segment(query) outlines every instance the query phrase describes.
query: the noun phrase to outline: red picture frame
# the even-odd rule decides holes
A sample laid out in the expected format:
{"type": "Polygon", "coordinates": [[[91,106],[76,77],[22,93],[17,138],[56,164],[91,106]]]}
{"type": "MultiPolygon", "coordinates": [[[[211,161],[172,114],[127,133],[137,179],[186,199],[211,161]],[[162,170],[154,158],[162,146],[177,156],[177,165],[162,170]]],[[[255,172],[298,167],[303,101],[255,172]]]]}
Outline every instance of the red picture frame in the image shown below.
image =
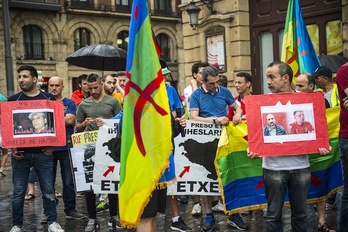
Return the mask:
{"type": "Polygon", "coordinates": [[[31,101],[17,101],[3,102],[1,105],[2,136],[2,146],[5,148],[19,148],[52,146],[66,146],[66,135],[64,115],[64,107],[62,103],[63,102],[46,100],[35,100],[31,101]]]}
{"type": "Polygon", "coordinates": [[[259,156],[273,156],[296,155],[311,154],[318,153],[318,148],[329,148],[329,141],[326,117],[325,112],[325,106],[324,97],[321,92],[314,92],[312,93],[289,93],[245,96],[245,101],[247,114],[248,136],[249,148],[250,152],[254,152],[259,154],[259,156]]]}

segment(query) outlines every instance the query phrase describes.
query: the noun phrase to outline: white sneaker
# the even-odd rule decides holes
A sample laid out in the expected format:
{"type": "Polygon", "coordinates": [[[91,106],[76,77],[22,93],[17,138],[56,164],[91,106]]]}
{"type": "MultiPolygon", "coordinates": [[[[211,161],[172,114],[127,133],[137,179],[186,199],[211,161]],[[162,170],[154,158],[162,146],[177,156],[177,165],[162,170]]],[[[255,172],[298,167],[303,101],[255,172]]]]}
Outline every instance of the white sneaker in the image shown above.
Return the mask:
{"type": "Polygon", "coordinates": [[[21,228],[20,227],[15,225],[15,227],[14,225],[10,231],[11,232],[22,232],[21,228]]]}
{"type": "Polygon", "coordinates": [[[219,200],[218,204],[216,204],[213,208],[212,206],[212,211],[217,212],[224,212],[223,206],[221,202],[219,200]]]}
{"type": "Polygon", "coordinates": [[[196,203],[193,207],[191,214],[191,215],[196,216],[198,216],[202,214],[202,208],[200,204],[201,203],[196,203]]]}
{"type": "Polygon", "coordinates": [[[64,232],[64,231],[61,227],[57,222],[52,222],[54,223],[50,224],[48,228],[48,232],[64,232]]]}

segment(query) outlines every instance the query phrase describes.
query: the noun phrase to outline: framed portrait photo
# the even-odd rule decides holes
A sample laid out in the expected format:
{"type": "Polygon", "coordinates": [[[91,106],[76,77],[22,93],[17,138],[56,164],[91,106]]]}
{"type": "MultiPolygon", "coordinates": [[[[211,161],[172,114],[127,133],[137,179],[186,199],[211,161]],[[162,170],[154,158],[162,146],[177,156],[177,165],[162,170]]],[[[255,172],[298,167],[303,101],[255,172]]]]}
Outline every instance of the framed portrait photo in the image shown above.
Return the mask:
{"type": "Polygon", "coordinates": [[[318,153],[318,148],[329,148],[329,141],[325,109],[324,95],[320,92],[314,92],[312,93],[290,93],[278,94],[256,95],[246,96],[245,101],[247,112],[252,112],[247,115],[248,134],[249,150],[259,154],[259,156],[275,156],[294,155],[313,154],[318,153]]]}
{"type": "Polygon", "coordinates": [[[32,147],[53,146],[62,146],[66,145],[66,135],[64,115],[64,108],[62,102],[46,100],[36,100],[32,101],[15,101],[5,102],[1,104],[1,119],[3,123],[2,128],[2,144],[4,148],[32,147]]]}

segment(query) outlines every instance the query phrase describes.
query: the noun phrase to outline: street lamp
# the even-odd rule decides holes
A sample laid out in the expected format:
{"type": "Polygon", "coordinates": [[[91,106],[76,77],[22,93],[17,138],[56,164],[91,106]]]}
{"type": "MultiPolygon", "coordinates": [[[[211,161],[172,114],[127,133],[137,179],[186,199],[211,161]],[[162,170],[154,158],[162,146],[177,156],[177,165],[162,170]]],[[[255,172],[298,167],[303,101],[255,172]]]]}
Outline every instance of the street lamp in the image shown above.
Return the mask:
{"type": "Polygon", "coordinates": [[[198,17],[199,13],[201,10],[199,7],[198,8],[192,0],[186,10],[189,16],[189,23],[194,30],[195,30],[197,25],[198,25],[198,17]]]}
{"type": "MultiPolygon", "coordinates": [[[[196,6],[194,1],[192,0],[186,10],[189,15],[189,22],[190,24],[193,28],[195,31],[197,24],[198,26],[198,17],[199,13],[201,10],[200,8],[196,6]]],[[[200,0],[210,11],[212,14],[216,14],[217,13],[213,8],[213,1],[215,0],[200,0]]]]}

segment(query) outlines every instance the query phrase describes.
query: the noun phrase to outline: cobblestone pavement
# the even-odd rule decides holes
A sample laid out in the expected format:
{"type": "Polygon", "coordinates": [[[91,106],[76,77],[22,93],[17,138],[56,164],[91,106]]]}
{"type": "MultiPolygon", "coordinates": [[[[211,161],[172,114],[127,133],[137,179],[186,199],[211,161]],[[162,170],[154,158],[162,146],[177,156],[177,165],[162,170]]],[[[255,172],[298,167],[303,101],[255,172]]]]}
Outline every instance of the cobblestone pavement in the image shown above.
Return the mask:
{"type": "MultiPolygon", "coordinates": [[[[11,172],[10,161],[7,162],[7,176],[3,177],[0,177],[0,232],[9,232],[12,226],[11,207],[12,185],[12,176],[11,172]]],[[[24,210],[24,219],[23,232],[47,231],[47,225],[39,223],[43,212],[41,194],[38,186],[36,186],[35,198],[29,201],[25,201],[24,210]]],[[[61,198],[58,207],[58,222],[66,232],[83,232],[88,220],[78,220],[66,219],[63,209],[64,206],[61,198]]],[[[262,210],[254,210],[251,214],[243,216],[243,217],[251,232],[262,232],[266,231],[265,221],[262,215],[262,210]]],[[[193,202],[190,199],[188,205],[179,205],[181,215],[184,219],[188,226],[192,227],[192,231],[200,231],[200,228],[203,222],[203,216],[199,217],[193,217],[190,213],[192,209],[193,202]]],[[[157,231],[171,231],[171,214],[168,206],[166,214],[157,216],[157,231]]],[[[238,231],[227,224],[227,216],[222,213],[214,213],[217,225],[214,231],[238,231]]],[[[98,214],[98,220],[100,224],[99,232],[114,231],[117,229],[109,229],[106,222],[109,220],[108,211],[104,211],[98,214]]],[[[317,215],[313,205],[309,205],[310,225],[309,232],[313,232],[317,231],[317,215]]],[[[291,231],[290,218],[291,216],[289,207],[285,207],[283,215],[284,227],[284,231],[291,231]]],[[[326,219],[329,224],[336,227],[336,210],[328,210],[326,213],[326,219]]],[[[84,196],[81,197],[77,197],[77,205],[76,209],[87,216],[84,196]]],[[[58,173],[57,180],[57,185],[56,189],[61,192],[62,188],[60,176],[58,173]]],[[[126,231],[128,230],[116,230],[118,231],[126,231]]]]}

